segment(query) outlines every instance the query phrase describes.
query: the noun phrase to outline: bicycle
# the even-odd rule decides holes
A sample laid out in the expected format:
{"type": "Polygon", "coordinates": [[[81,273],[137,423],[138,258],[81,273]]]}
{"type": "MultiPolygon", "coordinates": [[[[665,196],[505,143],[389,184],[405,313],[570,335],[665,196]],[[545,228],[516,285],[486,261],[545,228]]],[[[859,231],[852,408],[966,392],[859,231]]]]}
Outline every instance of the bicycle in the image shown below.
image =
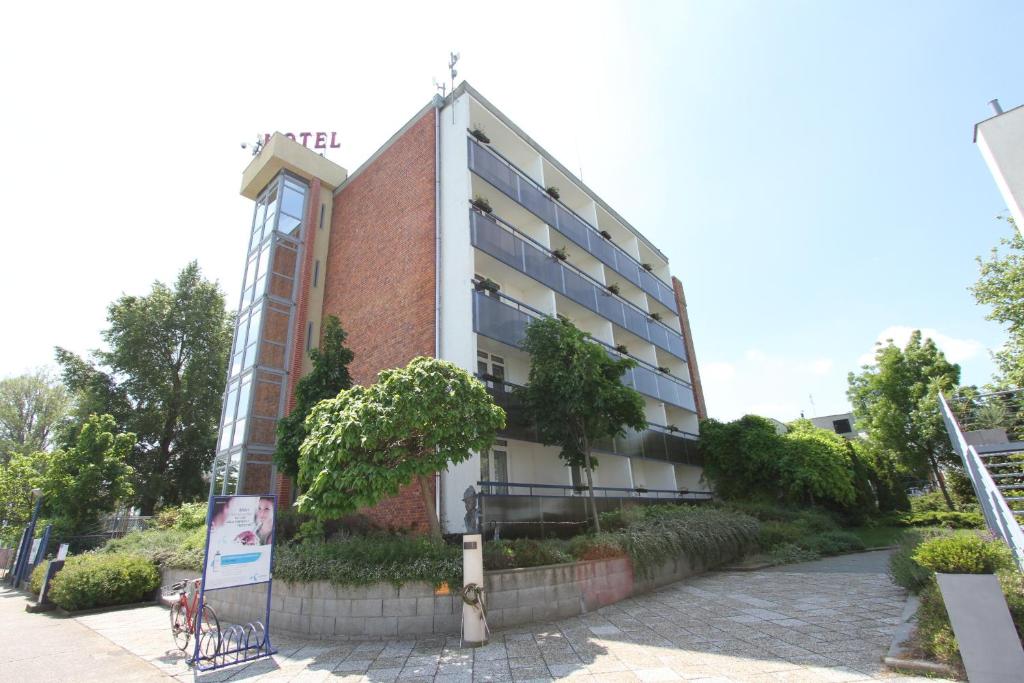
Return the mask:
{"type": "MultiPolygon", "coordinates": [[[[179,650],[186,651],[190,640],[197,629],[196,619],[200,590],[201,579],[183,580],[162,589],[165,595],[178,594],[178,600],[171,605],[170,618],[172,636],[179,650]]],[[[202,652],[207,656],[214,656],[219,648],[220,633],[219,620],[211,605],[203,603],[202,617],[199,621],[199,632],[198,636],[202,652]]]]}

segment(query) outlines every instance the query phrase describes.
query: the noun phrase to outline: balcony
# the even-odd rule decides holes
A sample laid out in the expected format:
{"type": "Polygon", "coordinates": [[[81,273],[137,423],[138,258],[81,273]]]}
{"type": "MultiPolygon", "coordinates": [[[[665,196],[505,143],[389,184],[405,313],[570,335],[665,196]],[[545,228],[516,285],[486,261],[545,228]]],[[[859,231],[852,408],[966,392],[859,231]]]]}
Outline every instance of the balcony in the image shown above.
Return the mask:
{"type": "Polygon", "coordinates": [[[494,150],[483,146],[471,138],[467,138],[469,167],[471,171],[573,242],[593,255],[600,261],[658,301],[675,314],[679,313],[673,288],[643,268],[638,261],[615,244],[601,236],[600,232],[577,214],[550,196],[542,187],[494,150]]]}
{"type": "MultiPolygon", "coordinates": [[[[543,317],[543,313],[511,298],[496,293],[492,294],[476,291],[473,300],[473,324],[475,332],[515,348],[521,348],[527,326],[534,318],[543,317]]],[[[673,406],[696,412],[696,407],[692,387],[687,383],[661,372],[655,367],[637,360],[638,365],[623,374],[622,382],[640,393],[673,406]]],[[[611,357],[622,357],[617,351],[602,344],[611,357]]]]}
{"type": "Polygon", "coordinates": [[[489,214],[470,208],[471,239],[473,246],[645,340],[683,360],[687,360],[684,343],[681,335],[662,323],[651,318],[648,313],[633,304],[612,295],[605,287],[582,272],[554,258],[549,251],[489,214]]]}
{"type": "MultiPolygon", "coordinates": [[[[647,429],[640,431],[627,429],[624,436],[597,441],[592,445],[595,451],[633,458],[644,458],[676,464],[703,466],[703,460],[699,452],[697,435],[649,423],[647,429]]],[[[495,403],[507,412],[507,426],[499,435],[512,439],[541,443],[536,430],[527,417],[520,401],[515,392],[519,385],[482,378],[495,403]]]]}

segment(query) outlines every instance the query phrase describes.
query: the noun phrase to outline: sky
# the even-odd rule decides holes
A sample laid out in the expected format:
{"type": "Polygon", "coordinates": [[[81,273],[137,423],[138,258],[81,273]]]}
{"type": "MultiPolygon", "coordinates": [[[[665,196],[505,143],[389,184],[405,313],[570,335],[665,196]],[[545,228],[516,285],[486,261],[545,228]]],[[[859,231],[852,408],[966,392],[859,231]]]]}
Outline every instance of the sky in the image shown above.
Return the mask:
{"type": "Polygon", "coordinates": [[[0,190],[6,218],[0,286],[6,293],[6,333],[0,336],[0,378],[52,364],[54,345],[82,353],[100,346],[107,305],[122,294],[146,294],[155,280],[169,282],[192,259],[223,288],[232,307],[238,298],[252,204],[237,193],[250,153],[239,146],[267,130],[336,130],[342,146],[329,157],[352,171],[432,98],[434,78],[445,80],[449,50],[460,52],[457,81],[467,80],[665,252],[685,289],[709,415],[726,420],[751,412],[781,419],[846,412],[847,373],[870,361],[876,340],[905,341],[913,329],[924,329],[962,370],[964,383],[984,384],[994,371],[990,355],[1006,338],[967,291],[977,276],[976,256],[986,254],[1010,229],[997,218],[1006,208],[972,138],[974,124],[992,115],[986,103],[998,97],[1006,109],[1024,103],[1019,28],[1024,20],[1024,2],[757,2],[662,2],[378,3],[19,3],[6,9],[0,36],[3,149],[0,190]]]}

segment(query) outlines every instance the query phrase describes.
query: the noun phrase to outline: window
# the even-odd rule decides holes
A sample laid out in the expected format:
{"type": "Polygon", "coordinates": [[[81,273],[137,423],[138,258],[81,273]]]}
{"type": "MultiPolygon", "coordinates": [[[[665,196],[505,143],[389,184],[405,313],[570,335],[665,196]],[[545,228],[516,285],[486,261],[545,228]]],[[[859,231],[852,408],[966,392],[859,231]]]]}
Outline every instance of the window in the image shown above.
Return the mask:
{"type": "Polygon", "coordinates": [[[478,351],[477,370],[478,374],[488,387],[503,391],[505,390],[505,371],[504,358],[484,351],[478,351]]]}
{"type": "Polygon", "coordinates": [[[313,322],[309,320],[307,327],[305,347],[308,352],[311,348],[313,329],[313,322]]]}
{"type": "Polygon", "coordinates": [[[833,420],[833,428],[836,434],[846,434],[852,432],[851,424],[849,419],[842,419],[838,420],[833,420]]]}
{"type": "MultiPolygon", "coordinates": [[[[493,447],[488,451],[482,452],[480,457],[482,482],[493,482],[508,483],[508,468],[507,441],[502,439],[496,439],[493,447]]],[[[490,494],[508,495],[508,486],[499,486],[495,487],[484,487],[490,494]]]]}
{"type": "Polygon", "coordinates": [[[326,204],[321,204],[320,216],[319,223],[319,229],[323,229],[324,225],[325,213],[326,204]]]}
{"type": "Polygon", "coordinates": [[[313,288],[318,286],[319,273],[320,265],[319,260],[316,260],[314,265],[313,284],[313,288]]]}

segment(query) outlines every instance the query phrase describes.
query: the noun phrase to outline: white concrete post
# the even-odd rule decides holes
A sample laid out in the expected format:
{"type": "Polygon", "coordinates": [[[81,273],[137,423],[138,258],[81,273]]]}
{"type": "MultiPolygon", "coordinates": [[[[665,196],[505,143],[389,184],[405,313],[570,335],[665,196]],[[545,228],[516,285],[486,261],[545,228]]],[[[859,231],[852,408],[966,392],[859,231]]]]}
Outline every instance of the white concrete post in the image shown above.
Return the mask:
{"type": "Polygon", "coordinates": [[[463,563],[464,585],[461,595],[463,612],[462,643],[464,647],[478,647],[488,644],[488,631],[485,615],[485,597],[483,592],[484,582],[482,551],[482,536],[478,534],[463,535],[463,563]]]}

